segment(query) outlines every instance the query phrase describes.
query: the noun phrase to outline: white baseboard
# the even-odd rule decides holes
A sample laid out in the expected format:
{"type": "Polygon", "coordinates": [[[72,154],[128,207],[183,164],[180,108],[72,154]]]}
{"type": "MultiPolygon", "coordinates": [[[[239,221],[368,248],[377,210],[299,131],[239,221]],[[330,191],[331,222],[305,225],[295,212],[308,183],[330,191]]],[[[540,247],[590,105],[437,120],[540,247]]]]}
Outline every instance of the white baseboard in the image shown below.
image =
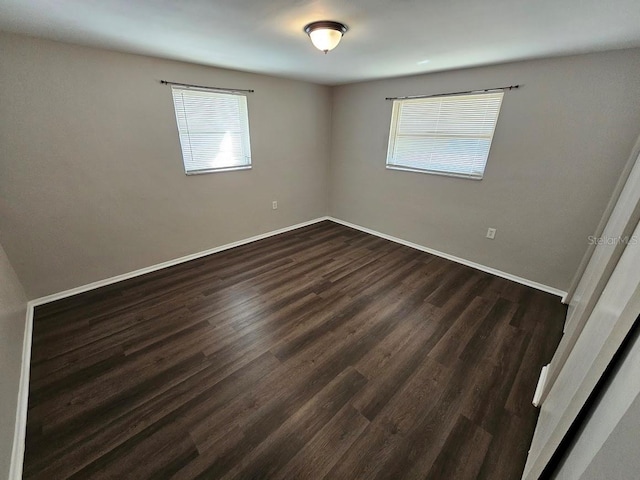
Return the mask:
{"type": "Polygon", "coordinates": [[[60,292],[32,300],[34,307],[90,291],[105,286],[160,270],[166,268],[210,255],[216,253],[263,239],[320,222],[330,218],[325,216],[262,234],[185,256],[133,271],[60,292]]]}
{"type": "Polygon", "coordinates": [[[550,364],[548,364],[542,368],[540,376],[537,384],[532,403],[535,407],[539,407],[543,392],[546,385],[546,382],[550,364]]]}
{"type": "Polygon", "coordinates": [[[28,301],[27,306],[24,335],[23,340],[23,351],[18,396],[12,453],[9,475],[9,480],[19,480],[22,478],[27,422],[28,401],[31,349],[32,343],[33,321],[34,305],[28,301]]]}
{"type": "Polygon", "coordinates": [[[566,297],[567,293],[558,289],[533,281],[477,263],[417,244],[361,226],[332,217],[328,217],[329,220],[397,243],[422,251],[450,260],[463,265],[513,281],[517,283],[561,297],[566,297]]]}

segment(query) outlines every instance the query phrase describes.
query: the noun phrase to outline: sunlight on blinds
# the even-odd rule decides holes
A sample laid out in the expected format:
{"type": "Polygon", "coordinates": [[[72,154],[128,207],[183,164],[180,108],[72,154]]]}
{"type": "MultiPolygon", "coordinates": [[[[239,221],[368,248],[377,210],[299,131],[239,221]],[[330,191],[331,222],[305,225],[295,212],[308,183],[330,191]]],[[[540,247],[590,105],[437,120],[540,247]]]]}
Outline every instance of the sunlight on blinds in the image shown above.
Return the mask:
{"type": "Polygon", "coordinates": [[[247,105],[247,98],[243,95],[231,94],[172,86],[173,99],[185,170],[186,174],[193,174],[235,169],[250,168],[251,160],[247,105]]]}
{"type": "Polygon", "coordinates": [[[400,100],[394,100],[386,167],[406,170],[457,176],[482,180],[504,92],[492,93],[400,100]]]}

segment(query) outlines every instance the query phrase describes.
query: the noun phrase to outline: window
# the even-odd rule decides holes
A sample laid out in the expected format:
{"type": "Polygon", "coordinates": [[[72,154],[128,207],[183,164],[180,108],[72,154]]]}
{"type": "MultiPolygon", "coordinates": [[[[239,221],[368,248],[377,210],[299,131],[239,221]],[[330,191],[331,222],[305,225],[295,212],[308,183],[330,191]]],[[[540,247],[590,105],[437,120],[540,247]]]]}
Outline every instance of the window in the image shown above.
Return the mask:
{"type": "Polygon", "coordinates": [[[504,92],[490,93],[412,99],[394,100],[387,158],[387,168],[454,176],[482,180],[504,92]]]}
{"type": "Polygon", "coordinates": [[[246,96],[232,93],[225,93],[173,85],[172,92],[185,171],[186,175],[251,168],[251,157],[246,96]]]}

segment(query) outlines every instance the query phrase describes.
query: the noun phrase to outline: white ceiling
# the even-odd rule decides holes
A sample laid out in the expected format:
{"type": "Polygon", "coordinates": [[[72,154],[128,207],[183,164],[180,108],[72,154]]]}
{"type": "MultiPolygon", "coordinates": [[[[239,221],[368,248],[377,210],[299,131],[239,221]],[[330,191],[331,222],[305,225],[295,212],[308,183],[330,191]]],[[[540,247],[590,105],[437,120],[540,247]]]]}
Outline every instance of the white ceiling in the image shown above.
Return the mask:
{"type": "Polygon", "coordinates": [[[0,0],[0,29],[79,44],[312,81],[331,85],[349,82],[559,55],[640,46],[640,0],[246,0],[0,0]],[[301,29],[309,22],[322,19],[342,21],[350,27],[341,44],[326,56],[315,49],[301,29]]]}

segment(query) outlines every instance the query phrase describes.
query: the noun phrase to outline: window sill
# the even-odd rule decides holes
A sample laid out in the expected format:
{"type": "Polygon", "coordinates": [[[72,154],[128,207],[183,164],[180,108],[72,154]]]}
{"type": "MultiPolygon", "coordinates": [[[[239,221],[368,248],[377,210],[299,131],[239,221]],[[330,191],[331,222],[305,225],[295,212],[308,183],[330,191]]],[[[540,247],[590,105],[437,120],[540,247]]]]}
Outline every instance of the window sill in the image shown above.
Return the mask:
{"type": "Polygon", "coordinates": [[[386,168],[390,170],[394,170],[434,175],[443,176],[473,180],[479,181],[483,179],[483,176],[475,176],[450,172],[444,172],[428,170],[416,169],[405,167],[390,165],[386,165],[386,168]]]}
{"type": "Polygon", "coordinates": [[[191,176],[204,174],[224,172],[243,170],[247,170],[252,169],[252,165],[247,165],[245,166],[227,167],[223,168],[211,169],[202,170],[186,172],[184,173],[188,176],[191,176]]]}

